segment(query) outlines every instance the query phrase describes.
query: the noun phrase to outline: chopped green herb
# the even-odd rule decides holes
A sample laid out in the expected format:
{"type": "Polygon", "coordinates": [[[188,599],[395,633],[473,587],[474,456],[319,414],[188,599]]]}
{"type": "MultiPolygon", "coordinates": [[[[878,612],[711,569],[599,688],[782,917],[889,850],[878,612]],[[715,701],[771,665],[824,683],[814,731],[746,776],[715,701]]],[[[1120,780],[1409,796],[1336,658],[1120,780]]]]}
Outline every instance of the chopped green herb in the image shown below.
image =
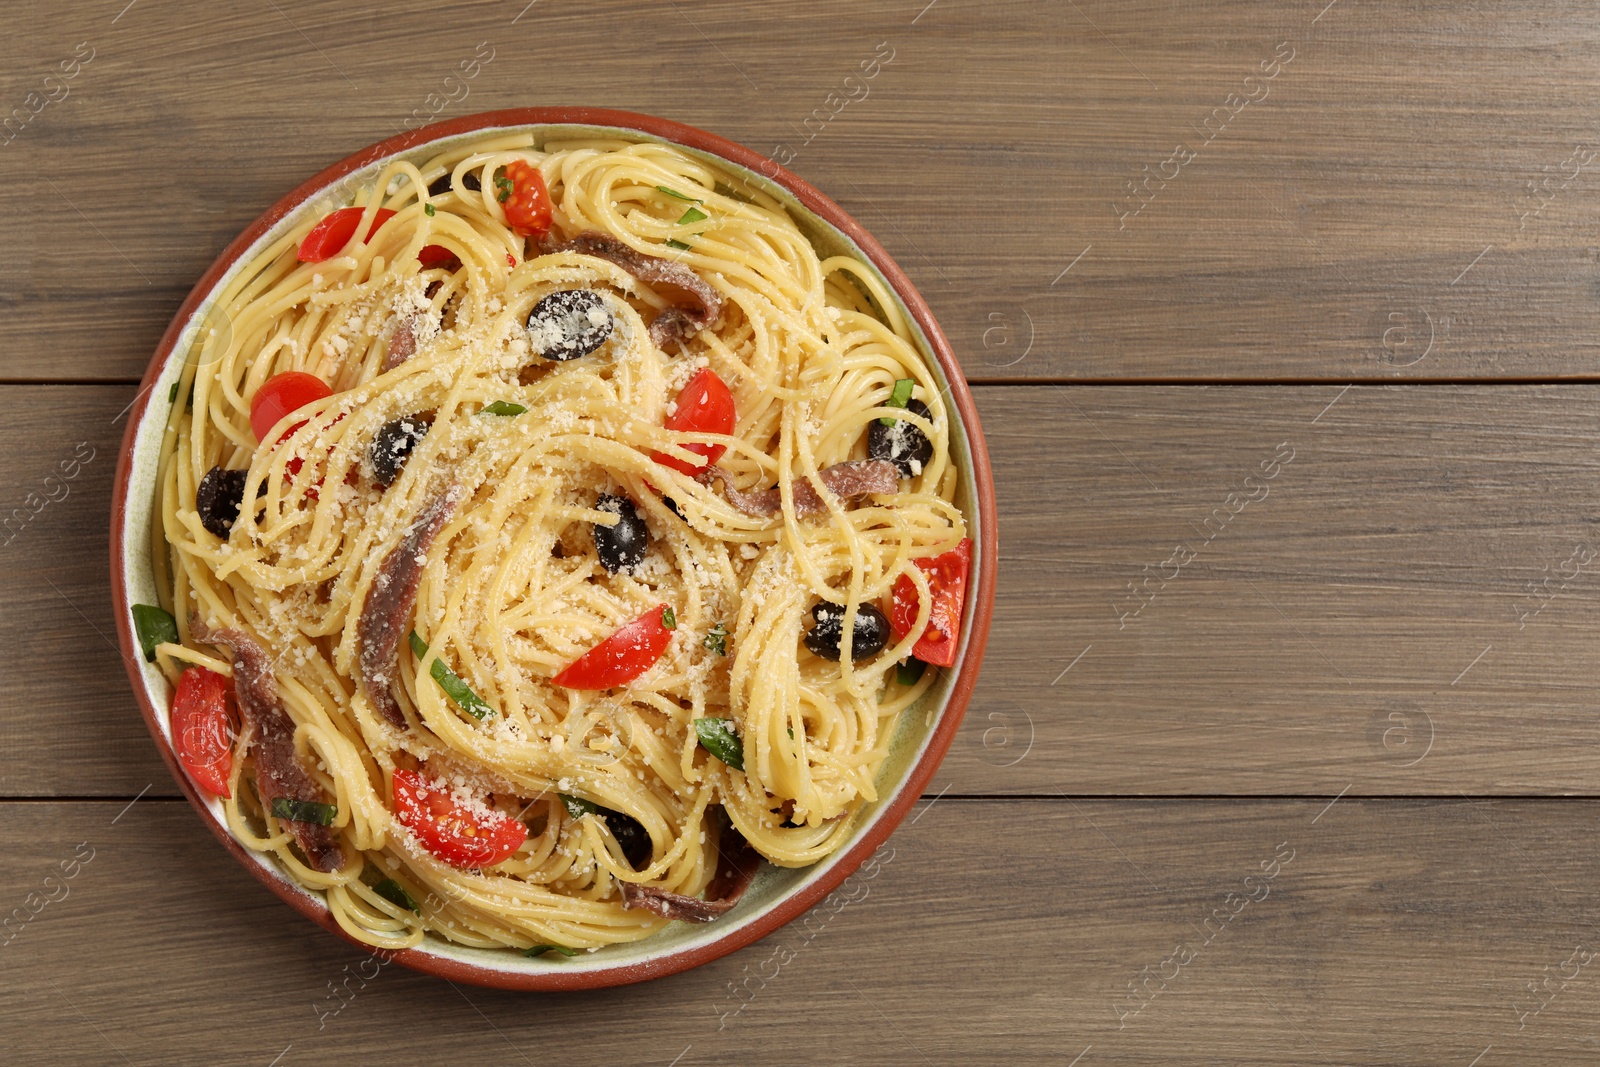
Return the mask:
{"type": "Polygon", "coordinates": [[[674,190],[665,186],[657,185],[656,189],[661,192],[678,199],[687,201],[698,204],[704,201],[687,195],[674,190]]]}
{"type": "Polygon", "coordinates": [[[706,220],[709,216],[698,208],[694,207],[689,207],[678,221],[677,225],[682,225],[706,220]]]}
{"type": "Polygon", "coordinates": [[[669,247],[683,251],[687,251],[691,250],[691,246],[685,243],[672,239],[668,239],[664,243],[669,247]]]}
{"type": "Polygon", "coordinates": [[[387,878],[373,887],[374,892],[385,899],[398,906],[420,914],[420,908],[402,885],[392,878],[387,878]]]}
{"type": "MultiPolygon", "coordinates": [[[[915,383],[914,379],[899,379],[894,384],[890,398],[885,402],[885,406],[899,408],[905,408],[911,399],[915,383]]],[[[879,419],[880,423],[885,426],[892,427],[900,420],[886,416],[879,419]]]]}
{"type": "Polygon", "coordinates": [[[496,401],[480,409],[482,414],[511,417],[525,413],[529,409],[522,405],[505,401],[496,401]]]}
{"type": "Polygon", "coordinates": [[[664,606],[661,615],[661,620],[662,624],[665,628],[670,630],[675,629],[676,625],[675,615],[671,606],[664,606]]]}
{"type": "Polygon", "coordinates": [[[523,955],[530,957],[537,957],[554,951],[568,958],[577,955],[577,950],[552,944],[540,944],[532,947],[524,951],[523,955]]]}
{"type": "Polygon", "coordinates": [[[509,178],[503,177],[496,177],[494,181],[497,191],[497,201],[503,203],[507,201],[513,193],[515,188],[514,184],[509,178]]]}
{"type": "Polygon", "coordinates": [[[590,814],[599,814],[602,810],[599,806],[590,801],[564,794],[558,794],[570,817],[575,820],[590,814]]]}
{"type": "Polygon", "coordinates": [[[175,618],[172,614],[157,606],[134,604],[131,610],[138,641],[147,661],[154,662],[156,658],[156,646],[165,643],[177,643],[179,639],[175,618]]]}
{"type": "Polygon", "coordinates": [[[333,804],[282,797],[272,799],[270,808],[271,814],[278,819],[330,826],[337,816],[337,807],[333,804]]]}
{"type": "Polygon", "coordinates": [[[927,665],[924,661],[912,657],[897,667],[896,680],[901,686],[911,686],[916,684],[922,676],[927,665]]]}
{"type": "MultiPolygon", "coordinates": [[[[493,708],[484,701],[456,674],[436,656],[429,673],[443,691],[464,711],[480,720],[493,713],[493,708]]],[[[429,647],[413,629],[409,636],[409,642],[414,654],[419,660],[426,656],[429,647]]]]}
{"type": "Polygon", "coordinates": [[[742,742],[734,731],[732,719],[702,718],[693,720],[700,745],[717,758],[737,770],[744,771],[742,742]]]}
{"type": "Polygon", "coordinates": [[[424,204],[424,211],[427,216],[432,217],[436,215],[435,206],[431,204],[424,204]]]}
{"type": "Polygon", "coordinates": [[[172,384],[169,390],[169,404],[175,403],[180,383],[175,380],[172,384]]]}
{"type": "Polygon", "coordinates": [[[789,739],[794,741],[795,737],[792,727],[786,728],[789,739]]]}
{"type": "Polygon", "coordinates": [[[704,639],[703,644],[705,648],[720,655],[727,655],[726,640],[729,633],[720,621],[712,627],[704,639]]]}

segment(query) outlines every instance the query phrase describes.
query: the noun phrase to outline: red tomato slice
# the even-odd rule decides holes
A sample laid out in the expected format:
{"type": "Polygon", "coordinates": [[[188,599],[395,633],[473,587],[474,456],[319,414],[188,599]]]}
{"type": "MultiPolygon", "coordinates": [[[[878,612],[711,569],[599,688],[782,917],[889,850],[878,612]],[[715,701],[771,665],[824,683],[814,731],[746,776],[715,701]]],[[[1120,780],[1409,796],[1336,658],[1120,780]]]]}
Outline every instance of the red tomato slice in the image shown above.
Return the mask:
{"type": "MultiPolygon", "coordinates": [[[[675,410],[663,423],[666,429],[682,432],[732,434],[737,418],[734,400],[728,387],[711,368],[702,368],[694,374],[678,394],[675,410]]],[[[694,476],[703,472],[723,455],[726,446],[701,443],[684,443],[681,447],[707,458],[698,466],[654,451],[651,456],[655,461],[687,475],[694,476]]]]}
{"type": "MultiPolygon", "coordinates": [[[[971,564],[972,541],[965,537],[956,548],[936,557],[914,561],[926,574],[933,603],[928,624],[914,646],[913,655],[924,662],[938,666],[951,666],[955,663],[965,591],[971,564]]],[[[900,641],[915,622],[919,604],[916,587],[909,575],[902,575],[894,585],[891,624],[894,641],[900,641]]]]}
{"type": "MultiPolygon", "coordinates": [[[[301,262],[322,262],[332,258],[343,250],[355,233],[365,209],[361,207],[349,207],[336,210],[325,217],[308,233],[299,246],[297,257],[301,262]]],[[[375,214],[374,221],[363,241],[370,241],[374,233],[397,212],[381,207],[375,214]]]]}
{"type": "Polygon", "coordinates": [[[474,810],[458,806],[446,788],[415,771],[397,768],[394,773],[395,812],[397,816],[431,854],[446,863],[462,869],[486,868],[501,863],[515,852],[527,838],[524,824],[492,809],[474,810]]]}
{"type": "Polygon", "coordinates": [[[621,686],[643,674],[656,663],[670,642],[675,620],[668,626],[670,608],[663,603],[631,621],[582,655],[553,678],[555,684],[574,689],[597,690],[621,686]]]}
{"type": "Polygon", "coordinates": [[[512,191],[503,201],[504,213],[513,231],[524,236],[543,237],[549,232],[553,218],[553,208],[545,182],[539,169],[527,161],[515,160],[505,167],[505,178],[512,183],[512,191]]]}
{"type": "Polygon", "coordinates": [[[448,268],[453,271],[461,266],[461,262],[454,252],[444,246],[434,244],[424,245],[418,254],[419,263],[425,269],[440,267],[448,268]]]}
{"type": "MultiPolygon", "coordinates": [[[[267,380],[257,391],[251,402],[251,419],[252,429],[258,441],[265,441],[270,430],[287,415],[303,407],[332,395],[332,389],[319,378],[306,372],[291,371],[278,374],[267,380]]],[[[297,430],[303,422],[297,424],[279,436],[279,440],[297,430]]]]}
{"type": "Polygon", "coordinates": [[[174,750],[180,762],[196,784],[215,795],[226,798],[231,796],[228,784],[233,764],[232,749],[235,696],[231,679],[203,667],[189,667],[180,677],[170,714],[170,723],[174,750]]]}

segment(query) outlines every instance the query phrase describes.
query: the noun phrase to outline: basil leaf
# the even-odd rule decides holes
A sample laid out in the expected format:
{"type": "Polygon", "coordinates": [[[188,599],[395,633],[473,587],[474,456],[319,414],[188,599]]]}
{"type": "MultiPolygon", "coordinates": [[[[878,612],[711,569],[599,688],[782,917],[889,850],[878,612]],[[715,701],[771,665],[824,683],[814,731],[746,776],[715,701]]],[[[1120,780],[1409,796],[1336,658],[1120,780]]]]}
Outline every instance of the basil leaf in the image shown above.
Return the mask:
{"type": "Polygon", "coordinates": [[[375,893],[398,906],[420,914],[420,908],[406,890],[394,878],[388,878],[372,887],[375,893]]]}
{"type": "Polygon", "coordinates": [[[697,204],[703,203],[703,200],[695,198],[689,196],[662,185],[654,187],[659,191],[675,198],[697,204]]]}
{"type": "Polygon", "coordinates": [[[703,647],[720,655],[727,655],[726,640],[729,633],[720,621],[710,629],[703,641],[703,647]]]}
{"type": "Polygon", "coordinates": [[[424,211],[427,216],[432,217],[436,215],[435,206],[431,204],[424,204],[424,211]]]}
{"type": "Polygon", "coordinates": [[[178,643],[179,637],[174,615],[157,606],[134,604],[131,611],[138,642],[148,662],[154,662],[156,658],[155,650],[158,645],[165,643],[178,643]]]}
{"type": "Polygon", "coordinates": [[[524,951],[523,955],[529,957],[536,957],[551,952],[555,952],[567,957],[577,956],[577,950],[551,944],[543,944],[534,946],[524,951]]]}
{"type": "Polygon", "coordinates": [[[180,382],[175,380],[172,384],[169,390],[169,404],[174,404],[176,400],[180,382]]]}
{"type": "Polygon", "coordinates": [[[590,814],[600,814],[603,809],[598,805],[590,801],[564,794],[558,794],[570,817],[575,820],[590,814]]]}
{"type": "Polygon", "coordinates": [[[908,687],[916,684],[921,678],[926,668],[927,664],[913,656],[897,667],[896,680],[899,685],[908,687]]]}
{"type": "MultiPolygon", "coordinates": [[[[915,384],[914,379],[899,379],[894,384],[890,398],[885,402],[885,406],[899,408],[905,408],[911,399],[915,384]]],[[[890,428],[901,420],[886,416],[879,419],[880,424],[890,428]]]]}
{"type": "MultiPolygon", "coordinates": [[[[464,711],[480,720],[493,713],[493,708],[484,701],[452,670],[436,657],[430,669],[430,674],[443,691],[464,711]]],[[[410,648],[419,660],[426,656],[429,647],[413,629],[409,636],[410,648]]]]}
{"type": "Polygon", "coordinates": [[[693,720],[700,745],[717,758],[737,770],[744,771],[742,742],[733,730],[733,720],[709,717],[693,720]]]}
{"type": "Polygon", "coordinates": [[[661,613],[661,623],[667,629],[672,630],[676,628],[676,621],[673,609],[669,606],[664,606],[661,613]]]}
{"type": "Polygon", "coordinates": [[[529,410],[526,406],[506,401],[496,401],[480,409],[480,414],[485,414],[497,416],[514,416],[522,414],[529,410]]]}
{"type": "Polygon", "coordinates": [[[688,224],[706,220],[710,216],[696,207],[689,207],[678,221],[678,225],[688,224]]]}
{"type": "Polygon", "coordinates": [[[691,246],[685,243],[673,239],[669,239],[664,242],[668,247],[684,251],[691,251],[691,246]]]}
{"type": "Polygon", "coordinates": [[[270,807],[271,814],[278,819],[330,826],[337,816],[337,806],[330,804],[284,797],[277,797],[272,800],[270,807]]]}

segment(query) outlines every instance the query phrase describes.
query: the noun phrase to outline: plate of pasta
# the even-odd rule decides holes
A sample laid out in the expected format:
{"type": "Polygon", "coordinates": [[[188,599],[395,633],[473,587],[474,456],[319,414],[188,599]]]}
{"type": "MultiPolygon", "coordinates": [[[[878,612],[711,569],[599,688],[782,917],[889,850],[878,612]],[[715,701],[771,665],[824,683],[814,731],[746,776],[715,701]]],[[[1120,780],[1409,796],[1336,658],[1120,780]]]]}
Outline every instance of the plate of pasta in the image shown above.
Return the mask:
{"type": "Polygon", "coordinates": [[[992,612],[997,555],[994,491],[976,411],[948,343],[916,289],[873,238],[828,198],[760,154],[699,130],[639,114],[565,107],[484,113],[410,132],[350,156],[293,191],[232,242],[179,309],[142,382],[119,460],[112,520],[112,587],[134,693],[165,761],[208,825],[250,872],[304,915],[357,944],[434,975],[502,988],[567,989],[620,984],[682,971],[754,941],[818,902],[874,852],[918,798],[952,741],[977,677],[992,612]]]}

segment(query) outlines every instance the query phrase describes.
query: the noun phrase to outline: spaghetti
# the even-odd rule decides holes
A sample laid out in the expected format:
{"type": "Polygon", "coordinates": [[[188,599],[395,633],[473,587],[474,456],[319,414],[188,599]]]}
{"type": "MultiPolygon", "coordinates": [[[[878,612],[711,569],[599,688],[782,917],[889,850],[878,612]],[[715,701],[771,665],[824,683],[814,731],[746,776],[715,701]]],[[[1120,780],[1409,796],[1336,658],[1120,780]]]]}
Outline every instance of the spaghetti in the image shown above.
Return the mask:
{"type": "Polygon", "coordinates": [[[231,833],[324,897],[341,927],[375,948],[411,948],[429,934],[474,947],[590,949],[647,937],[673,918],[711,918],[742,841],[773,865],[808,866],[842,845],[874,786],[897,717],[933,680],[905,670],[914,651],[933,662],[955,641],[966,546],[944,396],[888,291],[858,259],[820,256],[775,198],[668,145],[591,140],[541,144],[520,132],[481,138],[418,164],[392,161],[344,212],[306,221],[264,248],[222,288],[185,358],[168,424],[152,547],[158,587],[180,635],[156,648],[158,666],[179,689],[173,737],[187,768],[200,731],[221,729],[184,690],[192,667],[234,678],[244,729],[208,741],[231,833]],[[298,761],[312,795],[287,795],[271,759],[298,761]],[[315,377],[324,396],[293,402],[293,373],[315,377]],[[265,650],[271,669],[252,661],[247,695],[241,648],[265,650]],[[275,721],[288,723],[276,749],[265,743],[275,721]],[[727,394],[727,423],[705,420],[727,394]]]}

